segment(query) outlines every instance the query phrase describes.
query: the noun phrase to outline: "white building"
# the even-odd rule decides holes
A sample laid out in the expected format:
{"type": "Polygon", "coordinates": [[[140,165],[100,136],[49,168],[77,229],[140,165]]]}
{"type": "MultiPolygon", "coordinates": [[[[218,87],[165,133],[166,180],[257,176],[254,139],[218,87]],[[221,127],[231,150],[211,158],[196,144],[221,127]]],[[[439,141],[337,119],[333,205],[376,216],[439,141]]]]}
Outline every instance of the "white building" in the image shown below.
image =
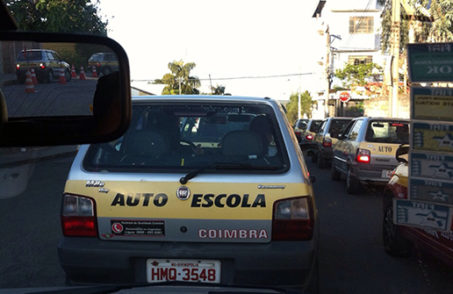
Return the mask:
{"type": "MultiPolygon", "coordinates": [[[[384,68],[386,57],[382,54],[380,49],[381,29],[381,15],[383,8],[376,0],[328,0],[326,1],[320,1],[313,15],[317,20],[318,26],[318,31],[323,37],[323,41],[325,44],[325,51],[319,56],[320,66],[318,74],[323,82],[321,88],[318,93],[319,104],[323,104],[317,110],[321,109],[316,115],[322,117],[327,110],[324,105],[326,97],[337,99],[336,95],[331,93],[327,93],[328,86],[327,79],[327,72],[332,74],[338,69],[342,69],[348,63],[352,64],[367,63],[373,62],[384,68]]],[[[331,89],[335,86],[342,86],[342,82],[333,78],[329,88],[331,89]]],[[[353,95],[350,96],[354,99],[353,95]]]]}

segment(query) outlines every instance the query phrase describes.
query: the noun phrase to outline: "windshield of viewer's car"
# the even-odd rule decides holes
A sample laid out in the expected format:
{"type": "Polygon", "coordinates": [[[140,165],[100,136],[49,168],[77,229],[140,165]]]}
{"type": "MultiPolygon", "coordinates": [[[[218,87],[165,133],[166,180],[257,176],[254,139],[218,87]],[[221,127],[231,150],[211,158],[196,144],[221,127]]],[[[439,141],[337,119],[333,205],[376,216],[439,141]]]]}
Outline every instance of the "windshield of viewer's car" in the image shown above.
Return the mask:
{"type": "Polygon", "coordinates": [[[164,169],[176,171],[202,167],[209,165],[230,163],[247,164],[246,170],[255,169],[281,169],[286,165],[280,137],[271,108],[267,106],[236,104],[177,104],[168,105],[162,104],[143,104],[134,106],[132,123],[126,134],[119,139],[109,143],[93,145],[88,152],[84,162],[87,169],[92,170],[105,170],[132,171],[145,168],[164,169]]]}

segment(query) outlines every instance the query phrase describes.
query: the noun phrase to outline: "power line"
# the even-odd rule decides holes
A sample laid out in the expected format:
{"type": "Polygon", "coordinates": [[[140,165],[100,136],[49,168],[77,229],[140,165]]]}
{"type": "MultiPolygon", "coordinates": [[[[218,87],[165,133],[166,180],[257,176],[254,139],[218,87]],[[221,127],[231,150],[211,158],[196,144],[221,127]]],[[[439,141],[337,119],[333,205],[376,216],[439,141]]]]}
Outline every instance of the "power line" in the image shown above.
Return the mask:
{"type": "MultiPolygon", "coordinates": [[[[310,72],[306,72],[308,73],[297,73],[283,74],[275,75],[255,76],[247,76],[233,77],[213,78],[199,78],[196,80],[202,81],[218,80],[216,81],[224,80],[230,80],[251,79],[258,79],[279,78],[296,76],[300,76],[311,75],[314,73],[310,72]]],[[[137,82],[146,82],[158,80],[156,79],[133,79],[130,81],[137,82]]]]}

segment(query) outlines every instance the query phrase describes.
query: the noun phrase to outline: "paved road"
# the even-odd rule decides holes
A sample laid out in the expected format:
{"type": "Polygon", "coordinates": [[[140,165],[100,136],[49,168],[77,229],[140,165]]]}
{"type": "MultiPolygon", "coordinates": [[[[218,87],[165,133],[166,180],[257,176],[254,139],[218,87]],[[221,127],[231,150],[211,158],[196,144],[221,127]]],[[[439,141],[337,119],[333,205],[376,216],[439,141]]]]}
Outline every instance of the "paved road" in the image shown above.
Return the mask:
{"type": "MultiPolygon", "coordinates": [[[[328,170],[321,170],[309,164],[310,172],[318,178],[315,187],[321,220],[321,242],[320,265],[321,293],[453,293],[453,271],[425,256],[414,256],[408,259],[392,258],[384,253],[381,238],[381,203],[379,194],[375,192],[368,192],[355,196],[345,194],[342,182],[330,182],[328,170]]],[[[32,178],[26,191],[18,197],[0,201],[0,288],[5,287],[62,285],[64,281],[64,274],[58,264],[56,246],[61,235],[59,219],[60,199],[65,179],[71,163],[71,158],[61,158],[41,162],[35,166],[32,178]]]]}
{"type": "Polygon", "coordinates": [[[96,86],[96,80],[77,80],[73,79],[65,84],[60,84],[56,82],[45,84],[39,84],[35,86],[35,93],[25,93],[25,84],[20,84],[5,86],[1,88],[6,98],[9,117],[40,116],[75,115],[90,115],[90,106],[93,102],[93,99],[96,86]]]}

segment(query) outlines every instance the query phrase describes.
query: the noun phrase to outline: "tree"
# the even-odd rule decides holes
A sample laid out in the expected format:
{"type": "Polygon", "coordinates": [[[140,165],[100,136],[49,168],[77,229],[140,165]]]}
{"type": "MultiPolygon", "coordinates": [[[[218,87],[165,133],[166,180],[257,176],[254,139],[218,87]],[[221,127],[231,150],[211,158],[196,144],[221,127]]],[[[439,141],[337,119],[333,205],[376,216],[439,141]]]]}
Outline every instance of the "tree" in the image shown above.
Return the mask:
{"type": "Polygon", "coordinates": [[[345,88],[349,88],[357,86],[363,86],[372,81],[373,81],[373,76],[382,74],[382,68],[378,65],[374,63],[365,63],[363,64],[346,64],[343,69],[339,69],[335,71],[335,76],[343,81],[343,85],[345,88]]]}
{"type": "Polygon", "coordinates": [[[193,94],[198,94],[200,93],[198,89],[201,85],[200,80],[196,77],[190,76],[190,72],[195,68],[196,64],[192,62],[185,63],[181,60],[179,61],[173,61],[168,64],[168,68],[170,69],[170,73],[166,73],[161,79],[157,79],[153,82],[156,84],[166,84],[162,92],[162,95],[193,94]]]}
{"type": "MultiPolygon", "coordinates": [[[[292,123],[296,121],[298,117],[298,93],[292,93],[289,100],[290,100],[286,106],[287,112],[287,116],[288,120],[292,123]]],[[[306,92],[301,93],[301,115],[305,115],[309,118],[311,118],[314,102],[309,92],[305,91],[306,92]]]]}
{"type": "Polygon", "coordinates": [[[6,4],[11,13],[18,23],[19,29],[29,31],[52,32],[70,32],[89,33],[103,35],[107,34],[107,22],[100,19],[98,8],[99,1],[93,2],[90,0],[6,0],[6,4]]]}
{"type": "MultiPolygon", "coordinates": [[[[453,0],[401,0],[402,5],[401,14],[400,47],[401,54],[405,51],[408,41],[418,42],[445,42],[453,40],[453,0]],[[414,31],[413,40],[409,40],[409,30],[411,27],[414,31]]],[[[385,53],[390,47],[392,0],[379,0],[381,4],[385,5],[382,15],[381,36],[381,48],[385,53]]]]}

